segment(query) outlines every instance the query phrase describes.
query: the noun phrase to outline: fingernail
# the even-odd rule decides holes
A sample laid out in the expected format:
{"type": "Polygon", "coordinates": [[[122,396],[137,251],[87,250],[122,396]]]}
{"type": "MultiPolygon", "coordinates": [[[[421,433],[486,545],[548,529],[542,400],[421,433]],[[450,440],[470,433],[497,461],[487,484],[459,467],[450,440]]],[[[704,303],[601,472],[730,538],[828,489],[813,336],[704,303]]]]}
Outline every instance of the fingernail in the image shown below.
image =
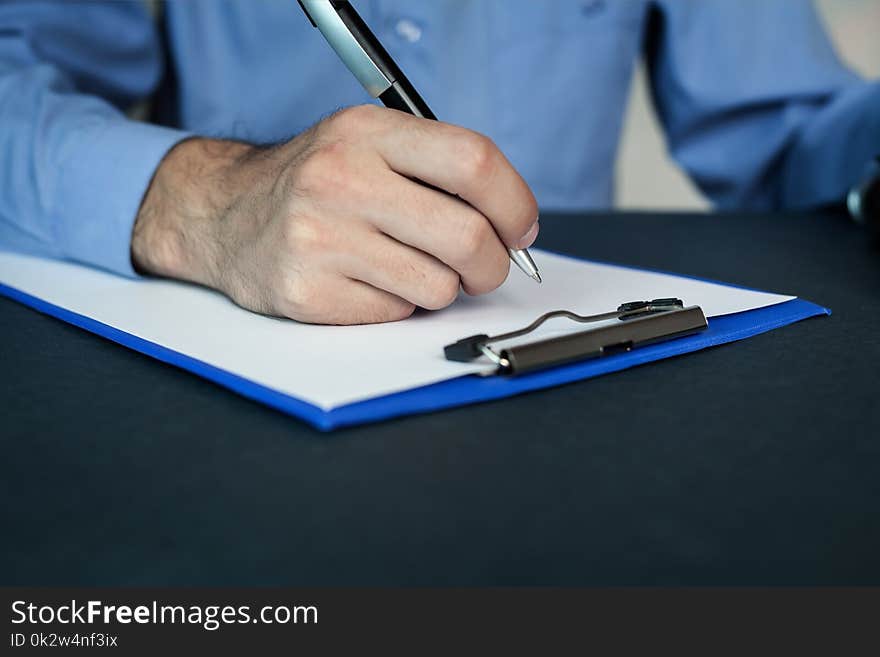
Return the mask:
{"type": "Polygon", "coordinates": [[[517,247],[519,249],[525,249],[531,246],[535,241],[539,233],[539,223],[537,220],[532,226],[525,236],[518,242],[517,247]]]}

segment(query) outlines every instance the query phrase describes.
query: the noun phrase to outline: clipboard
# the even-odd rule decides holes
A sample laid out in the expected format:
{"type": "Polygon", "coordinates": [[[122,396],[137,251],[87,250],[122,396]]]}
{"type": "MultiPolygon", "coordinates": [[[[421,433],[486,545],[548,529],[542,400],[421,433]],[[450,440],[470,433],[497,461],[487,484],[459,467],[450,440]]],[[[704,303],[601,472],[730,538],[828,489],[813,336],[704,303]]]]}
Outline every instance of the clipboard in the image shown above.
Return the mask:
{"type": "MultiPolygon", "coordinates": [[[[591,378],[747,338],[814,316],[829,315],[830,310],[796,297],[756,291],[707,280],[596,262],[542,252],[542,265],[553,273],[553,280],[610,278],[610,285],[621,289],[606,295],[603,304],[579,306],[575,295],[563,290],[551,306],[595,312],[640,293],[654,296],[674,291],[702,309],[709,326],[688,335],[665,330],[635,341],[601,339],[599,357],[580,357],[597,351],[578,346],[577,359],[547,367],[547,359],[539,357],[540,367],[504,376],[481,376],[483,372],[499,373],[492,363],[458,363],[445,360],[443,346],[480,327],[497,333],[511,329],[491,309],[521,307],[509,320],[521,326],[545,310],[540,301],[529,314],[522,310],[534,296],[528,280],[510,280],[511,288],[440,314],[427,315],[410,322],[387,326],[338,328],[302,326],[241,311],[216,293],[163,280],[133,281],[72,263],[0,252],[0,294],[44,313],[213,382],[236,393],[304,421],[323,431],[495,400],[591,378]],[[418,358],[447,373],[431,380],[326,406],[284,382],[300,382],[302,373],[320,365],[329,353],[337,360],[333,370],[350,380],[334,380],[329,393],[336,397],[365,382],[374,388],[373,377],[352,377],[352,363],[366,370],[381,363],[394,372],[418,358]],[[375,343],[375,335],[390,331],[395,337],[381,354],[363,346],[375,343]],[[432,338],[413,351],[399,349],[400,340],[415,340],[423,329],[432,338]],[[440,337],[431,328],[434,324],[459,327],[440,337]],[[718,294],[732,296],[720,303],[718,294]],[[278,341],[274,349],[266,347],[273,340],[278,341]]],[[[623,321],[589,322],[601,330],[607,323],[624,325],[619,331],[633,330],[629,323],[649,317],[641,309],[623,321]]],[[[661,319],[646,322],[653,334],[661,319]]],[[[544,299],[553,294],[553,287],[546,289],[544,299]]]]}

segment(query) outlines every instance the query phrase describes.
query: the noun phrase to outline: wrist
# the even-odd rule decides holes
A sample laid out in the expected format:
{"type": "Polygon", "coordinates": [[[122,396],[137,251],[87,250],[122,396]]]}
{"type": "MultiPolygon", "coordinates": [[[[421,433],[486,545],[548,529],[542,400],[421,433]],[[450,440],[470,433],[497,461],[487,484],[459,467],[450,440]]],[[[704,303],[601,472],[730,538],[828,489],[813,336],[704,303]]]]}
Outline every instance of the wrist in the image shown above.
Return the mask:
{"type": "Polygon", "coordinates": [[[212,287],[219,287],[222,252],[218,238],[218,225],[225,211],[233,205],[242,185],[238,182],[240,163],[254,150],[253,146],[237,142],[194,138],[179,143],[166,154],[156,171],[141,204],[132,233],[131,254],[133,267],[140,273],[184,280],[212,287]]]}

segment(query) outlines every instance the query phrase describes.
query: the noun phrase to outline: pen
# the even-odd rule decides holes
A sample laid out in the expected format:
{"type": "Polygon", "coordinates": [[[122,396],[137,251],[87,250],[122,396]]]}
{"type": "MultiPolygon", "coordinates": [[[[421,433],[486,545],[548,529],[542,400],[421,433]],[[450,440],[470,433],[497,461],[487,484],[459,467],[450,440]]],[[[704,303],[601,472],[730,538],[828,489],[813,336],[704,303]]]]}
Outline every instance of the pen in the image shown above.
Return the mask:
{"type": "MultiPolygon", "coordinates": [[[[387,107],[405,112],[418,117],[433,120],[438,120],[431,110],[349,2],[344,0],[297,0],[314,27],[318,29],[345,64],[373,98],[377,98],[387,107]]],[[[543,280],[528,250],[508,248],[510,258],[523,272],[539,283],[543,280]]]]}

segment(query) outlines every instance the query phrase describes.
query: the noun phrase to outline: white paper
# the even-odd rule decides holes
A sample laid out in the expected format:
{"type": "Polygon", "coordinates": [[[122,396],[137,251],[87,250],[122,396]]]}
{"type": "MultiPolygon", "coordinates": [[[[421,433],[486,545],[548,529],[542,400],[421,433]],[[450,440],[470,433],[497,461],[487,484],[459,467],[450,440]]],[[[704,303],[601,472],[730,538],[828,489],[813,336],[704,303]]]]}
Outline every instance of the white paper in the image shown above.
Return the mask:
{"type": "MultiPolygon", "coordinates": [[[[487,365],[451,363],[444,359],[442,346],[476,333],[497,334],[525,326],[546,312],[564,308],[584,315],[611,311],[623,302],[675,296],[689,305],[700,305],[709,318],[782,303],[795,297],[746,290],[680,277],[582,261],[532,250],[545,282],[539,286],[513,267],[508,281],[496,292],[476,299],[463,295],[448,310],[418,313],[411,318],[398,323],[351,327],[315,326],[256,315],[235,306],[220,294],[181,283],[153,280],[131,280],[75,264],[0,252],[0,283],[265,386],[328,410],[335,407],[485,370],[487,365]]],[[[552,332],[565,324],[547,327],[552,332]]]]}

